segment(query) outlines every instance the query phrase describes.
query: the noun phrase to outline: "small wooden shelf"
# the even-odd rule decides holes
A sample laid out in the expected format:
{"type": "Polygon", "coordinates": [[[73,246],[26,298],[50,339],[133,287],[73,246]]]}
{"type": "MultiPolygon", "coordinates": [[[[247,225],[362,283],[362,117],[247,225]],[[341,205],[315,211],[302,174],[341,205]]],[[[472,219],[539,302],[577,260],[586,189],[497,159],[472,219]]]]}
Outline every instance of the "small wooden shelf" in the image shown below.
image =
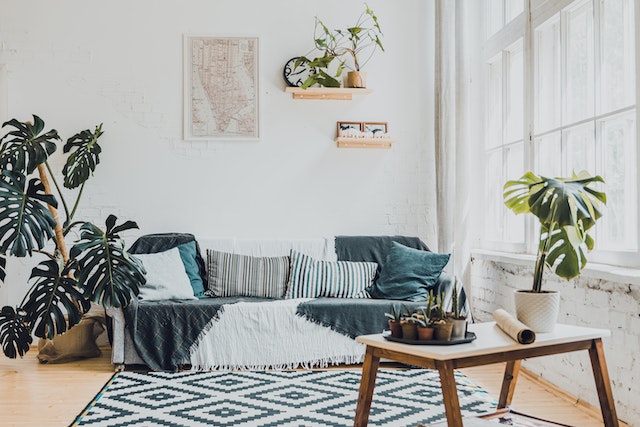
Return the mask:
{"type": "Polygon", "coordinates": [[[352,100],[352,96],[355,94],[367,94],[373,92],[373,90],[368,88],[336,88],[314,87],[303,89],[299,87],[286,87],[284,92],[291,93],[294,99],[304,99],[327,100],[352,100]]]}
{"type": "Polygon", "coordinates": [[[337,142],[338,148],[366,148],[389,149],[391,148],[393,143],[398,141],[397,139],[391,138],[354,138],[338,137],[334,140],[337,142]]]}

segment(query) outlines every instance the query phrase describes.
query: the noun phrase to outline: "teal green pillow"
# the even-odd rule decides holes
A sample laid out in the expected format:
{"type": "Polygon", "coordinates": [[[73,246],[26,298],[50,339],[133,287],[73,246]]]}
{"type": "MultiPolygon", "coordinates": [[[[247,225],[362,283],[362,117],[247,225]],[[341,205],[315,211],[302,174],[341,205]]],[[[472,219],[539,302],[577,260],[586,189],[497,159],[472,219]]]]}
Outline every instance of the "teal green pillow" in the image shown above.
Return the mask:
{"type": "Polygon", "coordinates": [[[429,291],[434,288],[443,270],[450,258],[450,254],[439,254],[421,250],[409,248],[394,241],[392,247],[388,255],[377,280],[370,291],[373,298],[415,301],[426,301],[429,291]]]}
{"type": "Polygon", "coordinates": [[[185,269],[195,296],[203,299],[205,290],[203,281],[200,275],[196,259],[196,241],[191,241],[177,246],[180,256],[185,267],[185,269]]]}

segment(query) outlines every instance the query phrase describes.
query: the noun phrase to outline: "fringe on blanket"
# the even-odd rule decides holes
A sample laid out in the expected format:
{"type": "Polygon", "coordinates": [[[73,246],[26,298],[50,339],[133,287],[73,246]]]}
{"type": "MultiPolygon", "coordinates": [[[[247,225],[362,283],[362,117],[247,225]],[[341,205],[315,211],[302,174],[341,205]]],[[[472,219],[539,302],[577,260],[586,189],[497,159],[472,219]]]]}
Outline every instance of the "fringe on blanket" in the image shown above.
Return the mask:
{"type": "Polygon", "coordinates": [[[296,314],[298,304],[310,299],[296,299],[261,302],[241,302],[224,306],[224,311],[218,318],[211,321],[191,348],[190,362],[193,370],[261,370],[268,369],[283,370],[301,368],[323,368],[331,365],[359,363],[363,361],[365,346],[346,336],[308,320],[296,314]]]}

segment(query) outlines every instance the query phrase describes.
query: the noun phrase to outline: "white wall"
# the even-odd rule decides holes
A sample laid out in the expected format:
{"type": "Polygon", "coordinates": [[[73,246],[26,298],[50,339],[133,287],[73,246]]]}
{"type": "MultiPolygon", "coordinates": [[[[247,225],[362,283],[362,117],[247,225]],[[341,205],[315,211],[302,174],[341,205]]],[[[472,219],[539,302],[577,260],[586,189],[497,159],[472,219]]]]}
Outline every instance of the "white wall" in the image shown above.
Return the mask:
{"type": "MultiPolygon", "coordinates": [[[[410,233],[432,243],[435,232],[433,142],[433,3],[420,0],[404,0],[401,7],[396,2],[369,0],[383,27],[386,53],[376,55],[366,68],[373,93],[350,101],[297,101],[283,91],[282,68],[287,60],[311,49],[315,14],[336,27],[353,23],[364,6],[362,2],[334,0],[315,3],[286,0],[194,0],[159,3],[151,0],[102,2],[81,0],[61,2],[0,0],[0,64],[6,64],[8,101],[7,115],[25,121],[35,112],[65,138],[104,121],[103,151],[100,167],[86,189],[79,217],[102,222],[109,213],[139,222],[141,233],[172,231],[192,232],[200,236],[295,237],[343,234],[410,233]],[[182,140],[183,34],[214,35],[256,35],[260,37],[262,138],[260,142],[186,142],[182,140]],[[333,141],[336,121],[388,121],[391,133],[400,140],[391,150],[337,149],[333,141]]],[[[10,303],[18,303],[26,289],[22,284],[33,262],[9,275],[10,303]]],[[[61,170],[60,161],[53,159],[57,170],[61,170]]]]}

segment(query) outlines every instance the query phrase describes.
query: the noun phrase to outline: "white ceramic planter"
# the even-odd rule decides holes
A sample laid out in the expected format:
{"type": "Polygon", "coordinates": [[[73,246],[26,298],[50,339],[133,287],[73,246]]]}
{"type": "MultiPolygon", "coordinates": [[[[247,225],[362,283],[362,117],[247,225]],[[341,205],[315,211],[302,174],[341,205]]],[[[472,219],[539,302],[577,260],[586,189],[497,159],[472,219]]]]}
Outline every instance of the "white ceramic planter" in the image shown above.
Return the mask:
{"type": "Polygon", "coordinates": [[[560,294],[554,291],[548,291],[537,293],[529,291],[517,290],[514,294],[515,307],[517,319],[526,325],[536,333],[552,332],[557,322],[559,310],[560,294]]]}

